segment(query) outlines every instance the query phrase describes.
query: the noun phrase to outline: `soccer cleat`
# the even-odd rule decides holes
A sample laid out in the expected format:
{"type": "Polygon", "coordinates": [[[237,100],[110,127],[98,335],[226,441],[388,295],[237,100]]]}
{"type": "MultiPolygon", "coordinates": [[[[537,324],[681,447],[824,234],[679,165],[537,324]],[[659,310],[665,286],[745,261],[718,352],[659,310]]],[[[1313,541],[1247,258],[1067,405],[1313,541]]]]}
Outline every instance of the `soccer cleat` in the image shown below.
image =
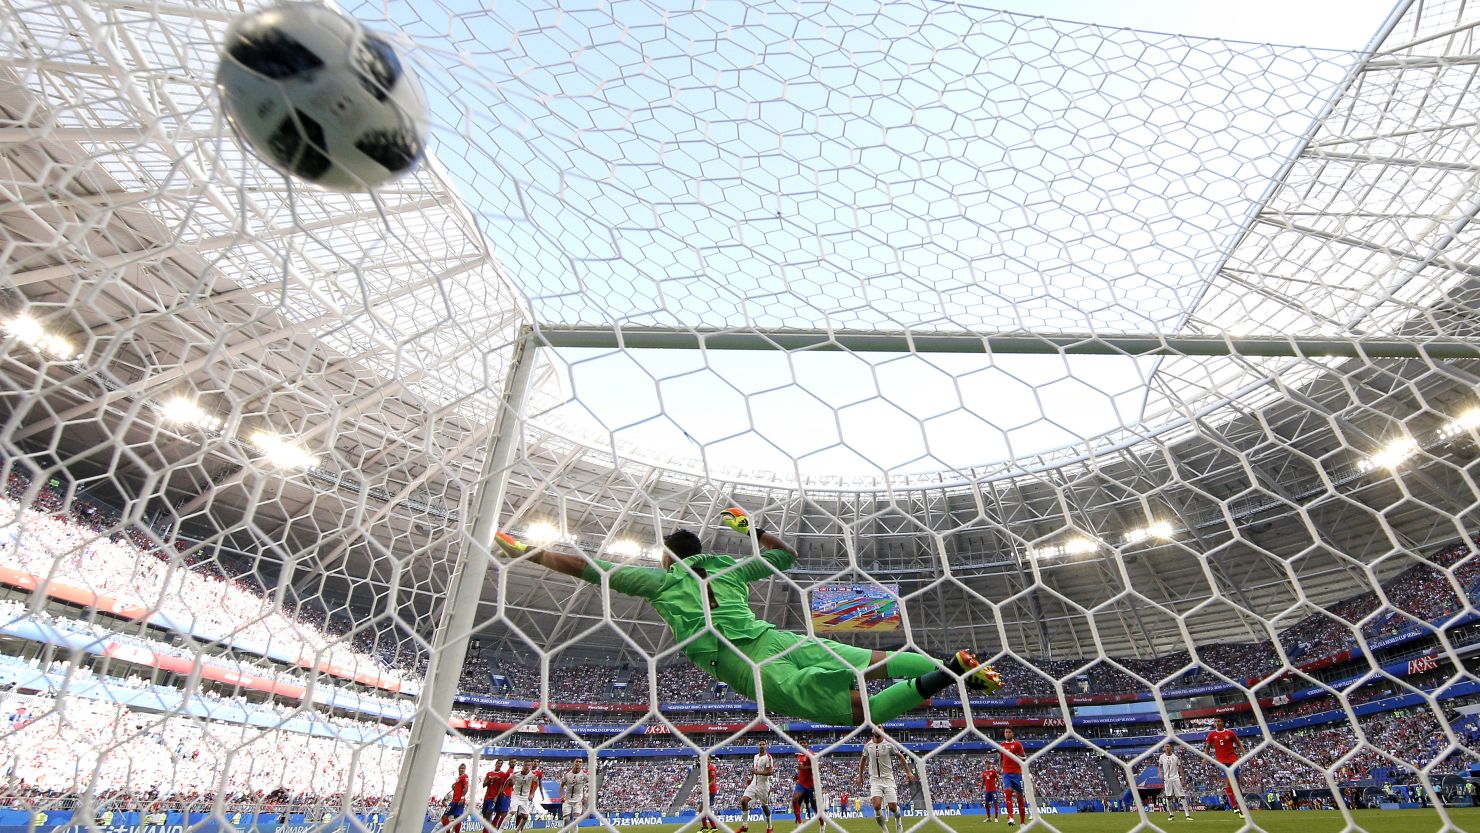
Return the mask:
{"type": "Polygon", "coordinates": [[[1008,817],[1007,822],[1008,826],[1014,826],[1016,823],[1012,817],[1008,817]]]}
{"type": "Polygon", "coordinates": [[[990,666],[984,665],[975,657],[974,653],[968,650],[961,650],[956,653],[946,665],[954,672],[964,676],[968,688],[990,694],[1003,688],[1003,682],[999,674],[990,666]]]}
{"type": "Polygon", "coordinates": [[[750,522],[745,512],[737,507],[729,507],[720,512],[720,523],[741,535],[750,535],[750,522]]]}
{"type": "Polygon", "coordinates": [[[500,531],[495,533],[495,540],[500,550],[507,556],[513,558],[519,558],[528,553],[529,547],[506,533],[500,531]]]}

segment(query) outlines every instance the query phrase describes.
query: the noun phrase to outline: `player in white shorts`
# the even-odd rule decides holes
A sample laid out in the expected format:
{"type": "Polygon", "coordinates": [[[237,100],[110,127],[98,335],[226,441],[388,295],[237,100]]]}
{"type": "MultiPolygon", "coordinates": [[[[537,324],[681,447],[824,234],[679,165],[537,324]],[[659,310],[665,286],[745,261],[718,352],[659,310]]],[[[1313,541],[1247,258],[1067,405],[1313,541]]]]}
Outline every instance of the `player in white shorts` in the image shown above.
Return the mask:
{"type": "Polygon", "coordinates": [[[1191,820],[1190,803],[1182,782],[1182,768],[1173,743],[1167,742],[1157,760],[1164,785],[1163,796],[1167,803],[1168,819],[1175,819],[1175,811],[1174,798],[1181,798],[1186,819],[1191,820]]]}
{"type": "Polygon", "coordinates": [[[543,790],[541,782],[541,772],[532,768],[532,763],[526,759],[521,770],[512,776],[513,790],[513,811],[516,822],[516,831],[523,831],[526,824],[537,808],[534,798],[535,790],[543,790]]]}
{"type": "Polygon", "coordinates": [[[749,779],[741,798],[742,823],[736,833],[747,833],[750,814],[750,805],[752,801],[759,801],[766,821],[766,833],[773,833],[771,809],[769,803],[771,790],[770,780],[775,771],[773,758],[768,750],[767,740],[759,740],[757,754],[753,757],[749,779]]]}
{"type": "Polygon", "coordinates": [[[572,768],[561,778],[562,813],[567,827],[574,827],[588,813],[589,775],[584,769],[584,762],[577,758],[572,768]]]}
{"type": "Polygon", "coordinates": [[[910,783],[915,782],[915,777],[901,751],[886,740],[881,729],[875,726],[871,740],[864,743],[856,783],[861,786],[866,773],[869,780],[869,792],[875,813],[875,819],[881,831],[886,829],[883,807],[887,806],[894,819],[896,833],[903,833],[903,821],[899,806],[897,788],[891,755],[897,758],[910,783]]]}

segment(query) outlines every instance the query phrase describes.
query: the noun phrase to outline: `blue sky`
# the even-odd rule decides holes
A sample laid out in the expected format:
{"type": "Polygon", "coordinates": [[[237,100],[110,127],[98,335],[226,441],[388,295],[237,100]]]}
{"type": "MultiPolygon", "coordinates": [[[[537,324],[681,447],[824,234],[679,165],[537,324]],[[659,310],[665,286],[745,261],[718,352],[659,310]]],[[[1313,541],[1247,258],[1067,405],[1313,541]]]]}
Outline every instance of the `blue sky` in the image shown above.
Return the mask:
{"type": "MultiPolygon", "coordinates": [[[[1246,215],[1354,59],[1386,16],[1390,4],[1356,2],[1025,2],[993,4],[1006,11],[1090,23],[1082,27],[929,2],[742,3],[717,0],[701,6],[620,2],[580,6],[498,2],[491,10],[391,3],[388,15],[422,47],[417,58],[434,107],[434,150],[541,320],[565,323],[1072,331],[1174,330],[1246,215]],[[1315,50],[1229,45],[1196,38],[1307,45],[1315,50]],[[1194,36],[1192,40],[1096,27],[1121,27],[1194,36]]],[[[1140,419],[1154,362],[1118,358],[561,352],[558,361],[570,400],[555,416],[620,444],[697,459],[720,468],[766,469],[795,474],[874,475],[988,463],[1073,444],[1140,419]]],[[[373,24],[387,9],[346,7],[373,24]]]]}

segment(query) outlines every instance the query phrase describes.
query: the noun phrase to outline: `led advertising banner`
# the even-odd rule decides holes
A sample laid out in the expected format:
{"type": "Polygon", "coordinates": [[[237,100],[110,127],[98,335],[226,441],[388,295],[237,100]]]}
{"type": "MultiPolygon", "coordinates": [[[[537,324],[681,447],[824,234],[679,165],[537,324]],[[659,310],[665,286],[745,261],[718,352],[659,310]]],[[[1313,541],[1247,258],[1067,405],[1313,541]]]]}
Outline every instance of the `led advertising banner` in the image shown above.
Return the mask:
{"type": "Polygon", "coordinates": [[[812,590],[810,606],[815,632],[869,632],[896,631],[902,627],[897,585],[850,584],[846,585],[822,585],[812,590]]]}

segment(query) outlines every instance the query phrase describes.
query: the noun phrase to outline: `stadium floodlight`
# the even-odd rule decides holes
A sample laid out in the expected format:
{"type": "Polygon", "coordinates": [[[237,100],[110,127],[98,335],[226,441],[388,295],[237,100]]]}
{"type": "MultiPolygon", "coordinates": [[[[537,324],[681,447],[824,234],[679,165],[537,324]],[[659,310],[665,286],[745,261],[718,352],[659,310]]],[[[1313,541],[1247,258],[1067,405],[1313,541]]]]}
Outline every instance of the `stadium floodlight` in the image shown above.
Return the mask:
{"type": "Polygon", "coordinates": [[[1403,437],[1391,441],[1386,444],[1378,451],[1366,458],[1358,467],[1363,471],[1370,471],[1378,468],[1395,469],[1419,450],[1419,444],[1412,437],[1403,437]]]}
{"type": "Polygon", "coordinates": [[[38,321],[28,314],[21,314],[9,320],[4,326],[5,332],[33,349],[50,357],[64,361],[71,360],[77,356],[78,350],[69,339],[49,331],[38,321]]]}
{"type": "Polygon", "coordinates": [[[530,542],[539,545],[549,544],[560,539],[561,535],[559,528],[547,522],[537,522],[530,525],[526,530],[525,535],[530,542]]]}
{"type": "Polygon", "coordinates": [[[1036,559],[1056,558],[1061,556],[1090,554],[1096,552],[1100,546],[1100,541],[1082,535],[1064,540],[1059,544],[1042,547],[1034,547],[1029,549],[1030,556],[1036,559]]]}
{"type": "Polygon", "coordinates": [[[300,445],[272,432],[259,430],[250,435],[249,442],[263,453],[265,461],[275,468],[286,470],[302,470],[317,466],[318,458],[300,445]]]}
{"type": "Polygon", "coordinates": [[[224,424],[222,419],[208,412],[193,399],[182,395],[176,395],[159,404],[159,411],[162,419],[169,423],[200,428],[209,431],[220,431],[224,424]]]}
{"type": "Polygon", "coordinates": [[[1442,438],[1451,438],[1480,428],[1480,408],[1470,408],[1446,423],[1439,431],[1442,438]]]}
{"type": "Polygon", "coordinates": [[[631,558],[641,557],[645,552],[639,543],[630,539],[622,539],[612,543],[605,549],[609,554],[620,557],[631,558]]]}
{"type": "Polygon", "coordinates": [[[1162,540],[1170,539],[1173,535],[1175,530],[1172,524],[1166,521],[1158,521],[1150,524],[1146,527],[1135,529],[1125,534],[1122,542],[1127,545],[1137,544],[1152,538],[1162,540]]]}

